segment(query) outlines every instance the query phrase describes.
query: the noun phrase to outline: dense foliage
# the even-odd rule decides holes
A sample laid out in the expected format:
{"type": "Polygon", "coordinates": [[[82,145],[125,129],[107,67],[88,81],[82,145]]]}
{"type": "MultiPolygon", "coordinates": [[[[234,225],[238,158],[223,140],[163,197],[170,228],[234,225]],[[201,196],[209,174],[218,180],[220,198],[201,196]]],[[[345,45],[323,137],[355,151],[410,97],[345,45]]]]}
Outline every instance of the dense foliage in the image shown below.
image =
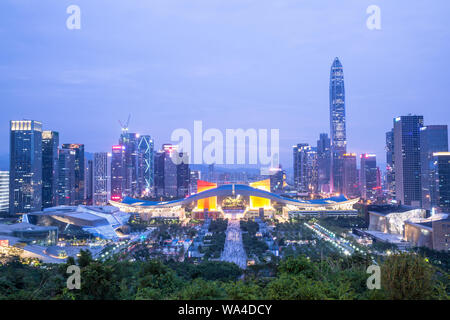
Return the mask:
{"type": "Polygon", "coordinates": [[[233,264],[222,262],[206,262],[198,264],[183,263],[171,261],[165,263],[158,260],[138,261],[133,262],[110,259],[104,262],[95,261],[88,252],[82,251],[76,262],[70,258],[67,264],[30,266],[15,258],[11,258],[0,266],[0,299],[167,299],[448,299],[449,289],[448,274],[439,271],[419,254],[393,254],[381,264],[382,276],[382,290],[368,290],[366,284],[367,277],[366,268],[371,263],[370,259],[362,256],[336,257],[319,260],[312,260],[304,256],[291,257],[281,260],[278,264],[270,263],[253,266],[245,271],[243,277],[240,269],[233,264]],[[68,290],[66,286],[67,276],[66,271],[68,266],[76,263],[81,269],[81,290],[68,290]]]}

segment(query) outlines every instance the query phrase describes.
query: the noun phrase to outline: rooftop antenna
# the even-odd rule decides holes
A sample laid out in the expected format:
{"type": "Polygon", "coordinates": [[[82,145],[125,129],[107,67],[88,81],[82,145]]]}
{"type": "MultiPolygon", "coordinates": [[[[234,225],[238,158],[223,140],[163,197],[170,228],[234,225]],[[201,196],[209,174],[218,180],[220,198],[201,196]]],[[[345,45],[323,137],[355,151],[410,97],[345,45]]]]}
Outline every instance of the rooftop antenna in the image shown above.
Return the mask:
{"type": "Polygon", "coordinates": [[[121,122],[123,121],[118,120],[120,127],[121,125],[122,134],[124,134],[128,132],[129,124],[131,116],[131,114],[129,114],[128,117],[127,121],[124,123],[121,122]]]}

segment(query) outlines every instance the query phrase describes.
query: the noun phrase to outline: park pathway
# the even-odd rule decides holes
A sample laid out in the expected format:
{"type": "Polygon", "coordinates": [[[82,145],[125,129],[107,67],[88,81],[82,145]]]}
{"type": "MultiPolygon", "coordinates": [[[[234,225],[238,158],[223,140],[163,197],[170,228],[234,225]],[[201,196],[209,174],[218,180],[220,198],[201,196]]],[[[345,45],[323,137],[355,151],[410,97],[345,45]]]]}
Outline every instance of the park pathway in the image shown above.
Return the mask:
{"type": "Polygon", "coordinates": [[[240,220],[233,218],[229,219],[227,228],[226,233],[226,238],[223,253],[222,251],[221,260],[224,261],[231,262],[237,264],[240,268],[245,269],[247,265],[247,257],[244,248],[242,240],[242,233],[240,227],[240,220]]]}

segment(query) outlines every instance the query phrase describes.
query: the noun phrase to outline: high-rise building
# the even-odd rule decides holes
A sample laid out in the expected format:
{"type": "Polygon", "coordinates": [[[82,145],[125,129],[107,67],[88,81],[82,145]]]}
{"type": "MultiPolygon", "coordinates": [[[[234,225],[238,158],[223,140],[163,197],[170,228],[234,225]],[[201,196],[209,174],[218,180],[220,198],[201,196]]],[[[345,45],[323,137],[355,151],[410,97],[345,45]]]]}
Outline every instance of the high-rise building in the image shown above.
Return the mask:
{"type": "Polygon", "coordinates": [[[379,193],[379,176],[376,159],[376,155],[372,154],[361,154],[360,159],[360,183],[361,195],[363,199],[372,201],[376,201],[379,193]]]}
{"type": "Polygon", "coordinates": [[[138,145],[138,141],[141,135],[134,133],[123,132],[120,137],[119,144],[124,147],[125,156],[124,173],[124,188],[123,193],[125,196],[129,196],[133,197],[137,196],[141,196],[140,191],[138,187],[138,166],[139,162],[138,145]]]}
{"type": "Polygon", "coordinates": [[[275,193],[279,193],[283,192],[283,187],[284,189],[286,178],[286,171],[282,169],[281,165],[280,164],[278,168],[271,168],[269,169],[270,177],[269,175],[270,183],[270,191],[275,193]]]}
{"type": "Polygon", "coordinates": [[[93,160],[87,160],[86,165],[85,171],[86,183],[85,189],[86,191],[86,204],[88,205],[92,205],[93,203],[93,184],[94,180],[93,173],[94,170],[93,165],[93,160]]]}
{"type": "Polygon", "coordinates": [[[200,179],[201,181],[201,171],[199,170],[191,170],[190,173],[190,188],[189,193],[192,194],[197,193],[197,183],[200,179]]]}
{"type": "Polygon", "coordinates": [[[58,186],[57,190],[58,198],[58,205],[77,205],[77,193],[78,189],[76,177],[76,159],[77,155],[75,150],[70,148],[69,148],[59,150],[58,165],[58,186]]]}
{"type": "Polygon", "coordinates": [[[393,129],[386,133],[386,188],[387,194],[390,199],[395,199],[395,166],[394,159],[395,161],[394,154],[394,133],[393,129]]]}
{"type": "Polygon", "coordinates": [[[38,211],[42,209],[42,123],[34,120],[25,120],[21,121],[10,121],[10,185],[9,189],[10,195],[9,199],[10,203],[9,207],[11,215],[23,214],[34,211],[38,211]]]}
{"type": "Polygon", "coordinates": [[[111,166],[111,200],[116,201],[121,201],[125,195],[125,174],[126,170],[125,165],[125,147],[121,145],[117,145],[112,147],[111,166]]]}
{"type": "Polygon", "coordinates": [[[432,176],[430,187],[430,207],[438,209],[441,212],[450,213],[450,152],[435,152],[432,156],[432,166],[430,172],[432,176]]]}
{"type": "Polygon", "coordinates": [[[318,183],[319,191],[327,193],[330,191],[330,179],[331,157],[331,143],[330,139],[326,133],[321,133],[317,142],[318,169],[318,183]]]}
{"type": "Polygon", "coordinates": [[[434,182],[435,177],[432,172],[434,165],[434,160],[433,153],[438,152],[448,152],[448,134],[447,125],[430,125],[420,128],[420,150],[421,172],[422,203],[422,208],[429,210],[432,208],[432,204],[430,190],[431,186],[434,182]]]}
{"type": "Polygon", "coordinates": [[[7,171],[0,171],[0,215],[8,215],[9,213],[9,172],[7,171]]]}
{"type": "Polygon", "coordinates": [[[155,178],[156,196],[161,197],[184,197],[189,191],[190,172],[189,167],[188,160],[186,157],[185,161],[181,161],[182,158],[188,156],[178,152],[178,146],[168,144],[164,144],[161,150],[156,153],[155,160],[155,178]]]}
{"type": "Polygon", "coordinates": [[[344,168],[343,156],[346,152],[347,143],[346,136],[345,105],[345,97],[344,78],[343,67],[338,58],[335,58],[331,67],[330,76],[330,87],[329,91],[330,107],[330,124],[331,146],[331,171],[330,175],[331,189],[332,192],[341,193],[343,192],[343,186],[344,168]]]}
{"type": "Polygon", "coordinates": [[[59,133],[52,131],[43,131],[42,134],[42,207],[45,208],[53,207],[58,205],[57,186],[58,188],[58,159],[59,133]]]}
{"type": "Polygon", "coordinates": [[[141,194],[148,195],[153,193],[154,189],[154,142],[150,135],[144,135],[139,137],[138,144],[138,151],[139,155],[138,160],[138,192],[141,194]]]}
{"type": "Polygon", "coordinates": [[[344,181],[343,194],[348,198],[355,198],[359,196],[358,179],[357,162],[355,153],[347,153],[343,155],[344,171],[344,181]]]}
{"type": "Polygon", "coordinates": [[[396,200],[402,204],[420,207],[421,203],[421,173],[420,150],[420,128],[423,127],[423,116],[411,115],[394,118],[394,152],[395,174],[396,200]]]}
{"type": "Polygon", "coordinates": [[[318,160],[317,153],[316,149],[307,144],[298,144],[293,147],[293,155],[294,177],[294,187],[300,192],[318,193],[318,160]]]}
{"type": "Polygon", "coordinates": [[[93,168],[93,205],[100,206],[107,205],[111,195],[111,186],[110,173],[111,167],[110,158],[111,158],[109,154],[105,152],[94,153],[93,168]]]}
{"type": "Polygon", "coordinates": [[[75,197],[72,205],[80,205],[85,203],[86,196],[85,192],[85,153],[83,144],[63,144],[61,149],[66,149],[75,151],[75,166],[74,170],[75,170],[74,174],[75,178],[75,197]]]}

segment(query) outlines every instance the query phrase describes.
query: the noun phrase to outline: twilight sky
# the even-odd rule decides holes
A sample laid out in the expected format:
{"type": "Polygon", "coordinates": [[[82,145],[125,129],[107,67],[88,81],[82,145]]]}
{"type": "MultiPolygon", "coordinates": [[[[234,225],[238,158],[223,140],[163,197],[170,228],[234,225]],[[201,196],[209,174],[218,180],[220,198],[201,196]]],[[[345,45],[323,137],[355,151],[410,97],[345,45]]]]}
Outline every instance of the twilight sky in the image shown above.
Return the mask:
{"type": "Polygon", "coordinates": [[[120,131],[118,119],[125,120],[131,114],[130,131],[150,134],[156,139],[156,148],[169,141],[172,131],[177,128],[193,129],[193,120],[203,120],[204,128],[280,129],[281,163],[286,167],[292,167],[291,148],[293,144],[303,142],[315,143],[320,132],[329,132],[329,69],[334,58],[338,55],[344,67],[347,104],[347,135],[349,152],[376,152],[380,163],[385,163],[385,132],[392,128],[392,117],[412,113],[424,115],[426,124],[449,124],[450,31],[448,17],[450,2],[446,0],[420,1],[394,0],[93,0],[0,0],[0,153],[4,159],[9,151],[9,119],[35,119],[44,122],[44,129],[60,131],[60,143],[84,143],[88,152],[107,151],[117,142],[120,131]],[[371,31],[366,28],[366,8],[373,3],[381,8],[382,30],[371,31]],[[81,30],[67,30],[66,25],[66,8],[73,3],[82,9],[81,30]]]}

